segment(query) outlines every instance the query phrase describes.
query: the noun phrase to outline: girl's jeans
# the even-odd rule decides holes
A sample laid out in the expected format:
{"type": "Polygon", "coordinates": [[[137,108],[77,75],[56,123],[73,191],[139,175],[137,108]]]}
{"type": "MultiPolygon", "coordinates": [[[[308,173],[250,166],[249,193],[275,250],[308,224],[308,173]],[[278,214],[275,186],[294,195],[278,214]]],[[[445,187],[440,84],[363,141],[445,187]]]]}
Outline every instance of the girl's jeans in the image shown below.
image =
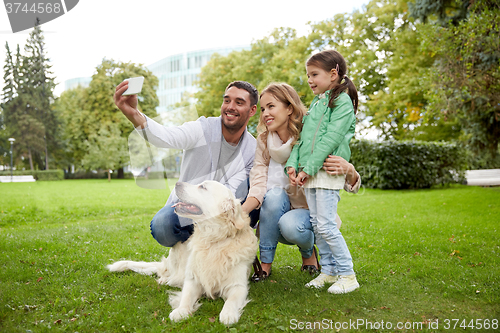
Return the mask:
{"type": "Polygon", "coordinates": [[[337,205],[340,200],[339,191],[335,190],[310,188],[305,188],[305,193],[310,213],[310,220],[313,228],[321,258],[322,272],[329,275],[349,275],[354,274],[352,258],[345,241],[341,233],[337,227],[336,219],[337,205]],[[327,246],[329,248],[328,253],[324,252],[327,246]]]}

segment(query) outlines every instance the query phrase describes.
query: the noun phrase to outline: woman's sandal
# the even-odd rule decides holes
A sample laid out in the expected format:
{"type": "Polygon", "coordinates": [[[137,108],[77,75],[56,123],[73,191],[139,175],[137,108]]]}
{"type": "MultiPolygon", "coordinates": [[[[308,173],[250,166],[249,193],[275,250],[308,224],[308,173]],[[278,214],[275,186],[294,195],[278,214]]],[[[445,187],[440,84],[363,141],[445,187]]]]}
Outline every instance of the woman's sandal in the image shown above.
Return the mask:
{"type": "Polygon", "coordinates": [[[313,265],[302,265],[301,270],[301,271],[305,271],[309,272],[310,275],[314,275],[320,272],[321,267],[319,263],[319,261],[317,251],[315,246],[313,246],[313,250],[316,258],[317,264],[316,262],[317,266],[313,265]]]}
{"type": "Polygon", "coordinates": [[[269,274],[265,271],[262,268],[259,259],[256,257],[253,263],[254,274],[251,277],[251,281],[254,282],[258,282],[263,281],[268,278],[271,274],[272,273],[270,270],[269,274]]]}

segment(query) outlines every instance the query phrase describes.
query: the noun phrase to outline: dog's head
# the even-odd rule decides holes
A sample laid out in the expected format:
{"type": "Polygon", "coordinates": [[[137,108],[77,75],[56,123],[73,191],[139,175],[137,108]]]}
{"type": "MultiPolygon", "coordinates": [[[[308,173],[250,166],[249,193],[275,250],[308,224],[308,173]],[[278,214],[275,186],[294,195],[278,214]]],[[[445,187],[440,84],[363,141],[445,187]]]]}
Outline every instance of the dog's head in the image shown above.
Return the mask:
{"type": "Polygon", "coordinates": [[[176,194],[180,201],[179,203],[175,204],[175,212],[180,216],[191,218],[197,224],[205,223],[210,220],[213,223],[222,223],[232,225],[237,229],[242,229],[247,224],[249,224],[248,217],[243,214],[240,201],[236,199],[230,190],[219,182],[213,181],[204,181],[203,183],[196,185],[180,182],[176,183],[175,190],[176,194]]]}

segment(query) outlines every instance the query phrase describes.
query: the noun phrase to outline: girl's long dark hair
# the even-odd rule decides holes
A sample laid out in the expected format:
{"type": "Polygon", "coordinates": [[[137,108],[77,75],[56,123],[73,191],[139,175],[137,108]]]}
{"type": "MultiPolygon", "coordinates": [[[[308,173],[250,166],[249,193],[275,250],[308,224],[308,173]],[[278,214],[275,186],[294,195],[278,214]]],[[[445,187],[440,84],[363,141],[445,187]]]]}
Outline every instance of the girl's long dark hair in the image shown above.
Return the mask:
{"type": "Polygon", "coordinates": [[[358,105],[358,95],[356,87],[350,78],[348,78],[346,74],[347,70],[347,65],[345,60],[341,54],[334,50],[325,50],[315,54],[308,59],[306,63],[306,66],[312,65],[321,68],[329,73],[332,69],[336,69],[338,74],[338,80],[332,89],[330,94],[329,107],[334,109],[335,105],[335,99],[343,92],[347,90],[347,92],[351,99],[354,107],[355,114],[357,113],[358,105]]]}

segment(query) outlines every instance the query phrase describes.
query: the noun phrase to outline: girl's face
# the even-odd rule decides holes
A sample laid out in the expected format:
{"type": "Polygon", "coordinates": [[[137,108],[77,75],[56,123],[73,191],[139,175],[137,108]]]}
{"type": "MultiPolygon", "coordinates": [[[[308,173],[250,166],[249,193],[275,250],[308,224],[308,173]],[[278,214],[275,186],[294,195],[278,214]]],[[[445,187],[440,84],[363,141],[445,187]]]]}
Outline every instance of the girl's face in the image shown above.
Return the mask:
{"type": "Polygon", "coordinates": [[[292,113],[292,107],[286,105],[279,100],[273,95],[269,93],[264,93],[260,99],[261,111],[261,119],[267,127],[268,131],[272,131],[277,132],[283,142],[286,142],[288,139],[288,127],[289,117],[292,113]]]}
{"type": "Polygon", "coordinates": [[[324,92],[333,88],[334,82],[338,75],[335,70],[328,72],[321,68],[313,65],[306,66],[306,71],[308,79],[308,83],[314,94],[316,95],[324,93],[324,92]]]}

